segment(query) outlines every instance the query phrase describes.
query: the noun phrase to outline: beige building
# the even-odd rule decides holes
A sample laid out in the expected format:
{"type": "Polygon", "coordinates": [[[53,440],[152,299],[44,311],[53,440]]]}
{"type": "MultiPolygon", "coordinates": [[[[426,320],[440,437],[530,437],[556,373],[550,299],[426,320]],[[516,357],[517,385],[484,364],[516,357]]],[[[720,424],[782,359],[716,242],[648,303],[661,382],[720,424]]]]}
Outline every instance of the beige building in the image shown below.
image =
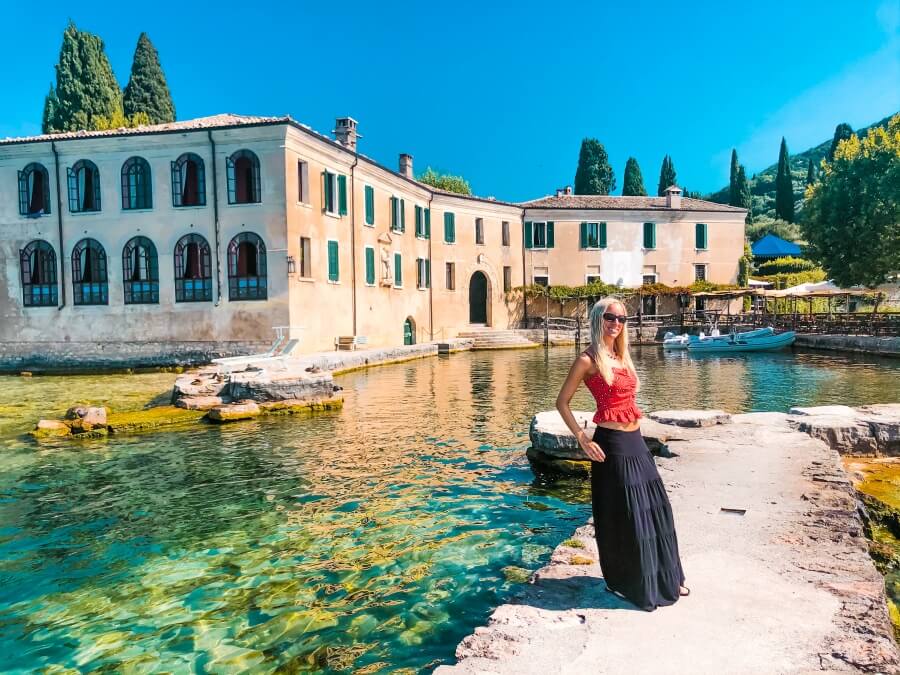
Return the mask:
{"type": "Polygon", "coordinates": [[[681,197],[677,189],[666,198],[581,197],[565,193],[521,204],[443,193],[413,179],[413,157],[401,154],[396,172],[358,153],[355,119],[338,118],[333,140],[289,118],[218,116],[139,128],[0,140],[0,368],[153,364],[259,349],[272,342],[274,326],[299,338],[301,351],[333,350],[337,336],[361,336],[372,347],[451,338],[474,324],[505,328],[518,325],[523,316],[519,300],[507,291],[524,283],[579,285],[595,277],[628,288],[651,278],[666,284],[687,284],[700,276],[716,282],[734,282],[743,245],[743,210],[681,197]]]}

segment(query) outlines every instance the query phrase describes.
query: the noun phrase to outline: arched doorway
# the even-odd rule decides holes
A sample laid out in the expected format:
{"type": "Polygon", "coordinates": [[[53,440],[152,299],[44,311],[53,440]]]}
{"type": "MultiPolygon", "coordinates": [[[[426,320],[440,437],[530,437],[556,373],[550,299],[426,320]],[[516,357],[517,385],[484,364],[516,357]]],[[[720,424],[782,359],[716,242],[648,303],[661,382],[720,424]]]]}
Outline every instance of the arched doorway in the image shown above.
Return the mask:
{"type": "Polygon", "coordinates": [[[476,271],[471,277],[469,285],[469,312],[470,316],[469,321],[473,324],[487,324],[487,291],[488,285],[486,276],[481,271],[476,271]]]}
{"type": "Polygon", "coordinates": [[[415,344],[415,322],[410,316],[404,321],[403,332],[404,337],[403,344],[406,345],[411,345],[415,344]]]}

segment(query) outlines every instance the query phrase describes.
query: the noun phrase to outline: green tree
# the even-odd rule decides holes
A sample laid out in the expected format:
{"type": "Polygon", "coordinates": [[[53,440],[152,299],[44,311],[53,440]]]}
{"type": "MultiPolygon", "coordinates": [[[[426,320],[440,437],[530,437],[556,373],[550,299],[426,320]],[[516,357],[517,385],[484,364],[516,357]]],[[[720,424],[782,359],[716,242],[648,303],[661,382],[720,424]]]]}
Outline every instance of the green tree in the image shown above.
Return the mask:
{"type": "Polygon", "coordinates": [[[42,120],[42,133],[46,134],[58,131],[56,118],[59,104],[55,88],[51,82],[48,94],[45,98],[42,120]]]}
{"type": "Polygon", "coordinates": [[[854,135],[852,127],[846,123],[841,123],[836,126],[832,142],[829,150],[828,157],[829,162],[833,161],[836,151],[840,141],[848,139],[854,135]]]}
{"type": "Polygon", "coordinates": [[[175,109],[156,50],[146,33],[141,32],[134,54],[130,79],[125,89],[123,102],[125,115],[130,117],[139,112],[147,113],[151,125],[175,121],[175,109]]]}
{"type": "Polygon", "coordinates": [[[815,182],[816,178],[816,175],[814,163],[811,156],[808,161],[808,165],[806,183],[807,186],[815,182]]]}
{"type": "Polygon", "coordinates": [[[424,172],[417,177],[418,181],[429,185],[438,189],[464,195],[472,195],[471,188],[467,180],[460,176],[456,176],[448,174],[440,174],[428,166],[424,172]]]}
{"type": "Polygon", "coordinates": [[[630,156],[626,163],[624,174],[622,196],[647,196],[641,171],[636,159],[630,156]]]}
{"type": "Polygon", "coordinates": [[[729,191],[729,205],[734,206],[739,206],[740,192],[740,188],[738,182],[738,176],[739,164],[736,149],[733,149],[731,157],[729,191]]]}
{"type": "Polygon", "coordinates": [[[809,244],[808,254],[821,265],[837,284],[844,287],[859,284],[872,287],[884,282],[889,276],[900,271],[900,114],[896,114],[889,122],[886,130],[882,128],[871,129],[863,140],[854,136],[839,144],[831,163],[825,163],[819,180],[806,188],[805,216],[802,231],[809,244]]]}
{"type": "Polygon", "coordinates": [[[747,179],[744,166],[740,164],[737,170],[736,182],[737,196],[734,205],[748,210],[748,222],[752,222],[752,198],[749,183],[747,179]]]}
{"type": "Polygon", "coordinates": [[[673,161],[669,155],[665,155],[661,167],[658,188],[658,196],[665,196],[665,190],[672,185],[677,185],[677,179],[673,161]]]}
{"type": "Polygon", "coordinates": [[[775,199],[775,212],[777,218],[790,222],[794,222],[794,201],[792,181],[788,150],[785,139],[782,137],[775,186],[776,190],[775,199]]]}
{"type": "Polygon", "coordinates": [[[615,175],[609,162],[608,155],[603,145],[597,139],[585,138],[582,142],[574,183],[575,194],[584,195],[607,195],[614,191],[616,187],[615,175]]]}
{"type": "Polygon", "coordinates": [[[745,241],[744,251],[743,255],[739,260],[738,286],[744,288],[748,287],[749,280],[752,267],[753,257],[752,250],[750,244],[745,241]]]}
{"type": "Polygon", "coordinates": [[[110,120],[123,113],[122,93],[104,50],[104,44],[98,36],[77,29],[71,20],[64,32],[62,45],[56,71],[57,80],[56,85],[57,106],[54,127],[55,131],[94,130],[98,119],[110,120]]]}

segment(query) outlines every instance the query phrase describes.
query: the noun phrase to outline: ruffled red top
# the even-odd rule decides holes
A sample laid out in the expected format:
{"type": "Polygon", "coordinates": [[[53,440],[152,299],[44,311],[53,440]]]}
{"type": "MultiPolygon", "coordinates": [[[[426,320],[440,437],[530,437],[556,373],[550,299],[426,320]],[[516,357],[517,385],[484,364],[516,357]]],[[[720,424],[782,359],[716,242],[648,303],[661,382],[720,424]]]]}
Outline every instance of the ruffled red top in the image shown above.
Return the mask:
{"type": "Polygon", "coordinates": [[[597,404],[597,411],[593,418],[593,423],[608,422],[616,422],[627,423],[641,418],[642,414],[636,403],[635,396],[637,385],[637,378],[630,370],[624,367],[613,367],[613,385],[608,385],[599,372],[590,375],[584,380],[586,385],[593,395],[597,404]]]}

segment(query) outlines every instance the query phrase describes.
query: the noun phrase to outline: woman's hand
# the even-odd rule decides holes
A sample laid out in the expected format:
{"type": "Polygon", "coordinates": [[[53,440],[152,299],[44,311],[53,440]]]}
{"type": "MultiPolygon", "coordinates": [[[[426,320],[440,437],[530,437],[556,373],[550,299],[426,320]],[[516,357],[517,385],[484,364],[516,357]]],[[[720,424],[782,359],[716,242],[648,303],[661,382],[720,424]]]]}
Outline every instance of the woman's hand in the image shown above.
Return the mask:
{"type": "Polygon", "coordinates": [[[594,461],[601,462],[605,461],[605,454],[597,443],[590,439],[583,430],[579,430],[576,438],[581,448],[589,458],[594,461]]]}

